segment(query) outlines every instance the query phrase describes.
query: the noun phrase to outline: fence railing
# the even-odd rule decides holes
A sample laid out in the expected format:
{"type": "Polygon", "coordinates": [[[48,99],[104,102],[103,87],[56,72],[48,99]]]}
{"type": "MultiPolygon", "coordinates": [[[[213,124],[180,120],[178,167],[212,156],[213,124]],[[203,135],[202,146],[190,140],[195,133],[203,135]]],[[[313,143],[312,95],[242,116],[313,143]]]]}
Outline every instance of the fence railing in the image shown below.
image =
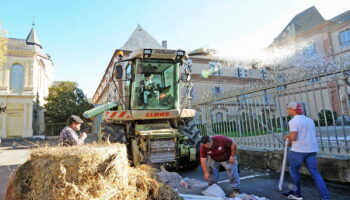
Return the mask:
{"type": "MultiPolygon", "coordinates": [[[[46,123],[45,126],[45,135],[48,136],[59,136],[60,134],[60,133],[65,126],[67,126],[67,125],[66,121],[65,123],[46,123]]],[[[81,126],[81,131],[83,131],[87,133],[90,133],[92,129],[92,128],[89,124],[85,123],[84,122],[81,126]]]]}
{"type": "Polygon", "coordinates": [[[242,147],[249,147],[273,149],[282,149],[284,141],[283,137],[288,131],[288,122],[291,118],[287,115],[286,108],[288,103],[295,101],[303,104],[305,115],[313,119],[317,128],[317,138],[321,149],[324,153],[349,154],[350,142],[350,65],[330,64],[309,69],[305,69],[294,74],[285,74],[278,72],[271,74],[271,79],[239,88],[219,96],[209,95],[203,97],[201,102],[192,102],[192,107],[198,111],[195,120],[195,122],[200,130],[202,135],[210,135],[221,134],[231,137],[242,147]]]}

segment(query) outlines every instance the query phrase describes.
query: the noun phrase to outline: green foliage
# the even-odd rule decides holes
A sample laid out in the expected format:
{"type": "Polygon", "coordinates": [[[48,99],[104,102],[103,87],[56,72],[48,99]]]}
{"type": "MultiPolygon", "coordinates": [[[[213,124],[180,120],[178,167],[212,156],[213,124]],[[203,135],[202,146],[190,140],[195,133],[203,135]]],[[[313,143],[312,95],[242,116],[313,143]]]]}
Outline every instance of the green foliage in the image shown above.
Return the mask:
{"type": "Polygon", "coordinates": [[[332,115],[332,110],[322,109],[318,114],[319,119],[320,123],[320,126],[331,125],[334,123],[333,116],[334,116],[335,119],[336,117],[337,116],[335,111],[334,110],[332,115]]]}
{"type": "Polygon", "coordinates": [[[58,86],[54,86],[49,88],[49,95],[45,99],[48,103],[44,106],[45,110],[45,121],[48,123],[59,123],[66,122],[69,116],[74,114],[82,117],[83,112],[92,108],[92,104],[89,103],[82,90],[78,88],[76,83],[67,81],[65,82],[61,82],[58,86]]]}
{"type": "Polygon", "coordinates": [[[200,132],[200,135],[204,136],[202,135],[208,135],[208,133],[207,128],[205,124],[196,124],[197,128],[200,132]]]}
{"type": "Polygon", "coordinates": [[[232,132],[236,131],[235,128],[235,122],[233,121],[226,121],[222,122],[217,122],[212,124],[212,128],[214,133],[219,133],[225,135],[232,132]]]}

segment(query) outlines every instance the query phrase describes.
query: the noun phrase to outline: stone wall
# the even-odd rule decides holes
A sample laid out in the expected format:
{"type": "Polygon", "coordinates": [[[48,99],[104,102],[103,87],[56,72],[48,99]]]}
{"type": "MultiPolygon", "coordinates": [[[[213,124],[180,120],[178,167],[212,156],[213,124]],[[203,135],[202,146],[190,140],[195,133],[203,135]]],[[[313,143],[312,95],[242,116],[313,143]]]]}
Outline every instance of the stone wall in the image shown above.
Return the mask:
{"type": "MultiPolygon", "coordinates": [[[[319,154],[317,157],[317,165],[320,172],[322,176],[325,180],[346,183],[350,183],[350,156],[336,155],[325,155],[319,154]]],[[[264,169],[269,169],[277,171],[280,171],[282,167],[283,155],[283,151],[272,151],[253,149],[238,149],[238,156],[239,162],[242,166],[246,166],[264,169]]],[[[301,169],[301,174],[306,175],[310,175],[308,171],[304,165],[301,169]]],[[[289,163],[287,162],[286,170],[289,171],[288,167],[289,163]]]]}

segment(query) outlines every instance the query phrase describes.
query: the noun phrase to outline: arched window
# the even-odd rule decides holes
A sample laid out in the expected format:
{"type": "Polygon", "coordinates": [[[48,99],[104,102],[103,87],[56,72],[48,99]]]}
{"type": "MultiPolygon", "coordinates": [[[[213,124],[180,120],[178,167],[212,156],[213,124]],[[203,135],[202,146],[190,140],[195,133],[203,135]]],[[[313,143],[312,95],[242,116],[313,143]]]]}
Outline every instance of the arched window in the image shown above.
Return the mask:
{"type": "Polygon", "coordinates": [[[216,122],[218,123],[223,122],[223,113],[219,112],[220,113],[216,113],[216,122]]]}
{"type": "Polygon", "coordinates": [[[10,89],[13,91],[22,91],[24,87],[24,67],[22,65],[18,64],[15,64],[11,66],[10,89]]]}

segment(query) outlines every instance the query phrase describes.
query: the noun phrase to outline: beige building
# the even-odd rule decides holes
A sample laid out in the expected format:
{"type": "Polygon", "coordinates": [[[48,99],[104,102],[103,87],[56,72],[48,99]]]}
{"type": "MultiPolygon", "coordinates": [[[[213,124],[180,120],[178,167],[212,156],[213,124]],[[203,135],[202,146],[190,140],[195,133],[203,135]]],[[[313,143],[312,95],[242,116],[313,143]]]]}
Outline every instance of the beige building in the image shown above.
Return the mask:
{"type": "Polygon", "coordinates": [[[324,19],[322,16],[314,6],[312,6],[294,17],[282,32],[276,37],[271,45],[270,44],[269,50],[278,52],[280,49],[289,51],[290,55],[283,59],[276,61],[275,65],[279,65],[283,67],[281,70],[289,72],[292,67],[306,67],[315,66],[329,62],[335,61],[338,62],[343,63],[345,59],[350,59],[350,10],[328,20],[324,19]]]}
{"type": "Polygon", "coordinates": [[[36,33],[33,24],[33,27],[28,35],[27,39],[22,39],[8,38],[7,46],[6,61],[4,65],[0,67],[0,105],[7,108],[5,113],[0,113],[0,137],[4,138],[13,137],[30,137],[34,134],[42,134],[45,128],[43,111],[41,107],[45,102],[44,98],[48,95],[48,89],[53,80],[53,63],[49,55],[43,51],[42,46],[36,33]]]}
{"type": "Polygon", "coordinates": [[[193,85],[192,92],[191,96],[194,101],[201,100],[204,94],[208,94],[212,96],[216,96],[224,94],[226,92],[253,82],[261,81],[266,75],[266,69],[256,69],[250,64],[226,60],[223,58],[218,57],[209,52],[210,50],[197,49],[189,53],[189,61],[192,65],[192,79],[193,85]]]}

